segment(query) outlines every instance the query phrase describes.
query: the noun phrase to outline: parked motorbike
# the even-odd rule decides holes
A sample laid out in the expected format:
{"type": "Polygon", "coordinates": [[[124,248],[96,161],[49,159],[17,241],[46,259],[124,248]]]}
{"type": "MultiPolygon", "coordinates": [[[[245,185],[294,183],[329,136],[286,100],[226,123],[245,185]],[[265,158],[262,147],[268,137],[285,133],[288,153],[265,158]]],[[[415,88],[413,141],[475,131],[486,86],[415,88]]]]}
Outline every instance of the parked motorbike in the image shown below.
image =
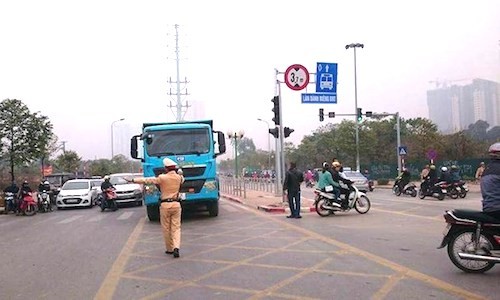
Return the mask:
{"type": "Polygon", "coordinates": [[[37,203],[33,197],[32,193],[23,193],[20,205],[20,209],[22,214],[28,216],[33,216],[38,210],[37,203]]]}
{"type": "Polygon", "coordinates": [[[342,199],[345,195],[341,195],[342,198],[336,200],[334,193],[328,192],[328,186],[326,189],[327,191],[322,191],[318,189],[314,190],[315,196],[315,200],[314,204],[317,212],[319,216],[325,217],[330,215],[337,211],[347,212],[353,208],[360,214],[364,214],[368,212],[371,206],[370,201],[364,192],[359,191],[353,184],[348,186],[351,190],[348,202],[348,207],[344,209],[341,206],[342,199]]]}
{"type": "Polygon", "coordinates": [[[14,193],[10,192],[6,192],[5,195],[5,208],[6,214],[9,214],[10,211],[15,212],[17,203],[16,205],[15,197],[14,193]]]}
{"type": "Polygon", "coordinates": [[[395,180],[397,181],[395,182],[392,190],[395,195],[399,196],[402,194],[409,195],[412,197],[416,197],[417,195],[417,189],[415,184],[411,182],[407,184],[404,186],[402,192],[400,189],[399,185],[399,181],[395,180]]]}
{"type": "Polygon", "coordinates": [[[442,241],[438,249],[447,247],[448,256],[454,265],[465,272],[474,273],[482,273],[491,269],[495,264],[500,262],[500,220],[494,218],[480,211],[460,209],[455,209],[454,211],[445,211],[444,218],[447,224],[442,241]]]}
{"type": "Polygon", "coordinates": [[[444,200],[445,197],[447,193],[446,187],[447,185],[445,181],[441,181],[429,186],[428,182],[425,181],[421,183],[418,195],[420,199],[424,199],[427,196],[435,197],[439,200],[444,200]]]}
{"type": "Polygon", "coordinates": [[[114,188],[109,188],[105,190],[98,196],[98,200],[100,204],[101,210],[102,213],[106,208],[112,209],[110,210],[115,211],[118,209],[116,201],[117,196],[114,188]],[[104,199],[104,192],[106,195],[106,199],[104,199]]]}

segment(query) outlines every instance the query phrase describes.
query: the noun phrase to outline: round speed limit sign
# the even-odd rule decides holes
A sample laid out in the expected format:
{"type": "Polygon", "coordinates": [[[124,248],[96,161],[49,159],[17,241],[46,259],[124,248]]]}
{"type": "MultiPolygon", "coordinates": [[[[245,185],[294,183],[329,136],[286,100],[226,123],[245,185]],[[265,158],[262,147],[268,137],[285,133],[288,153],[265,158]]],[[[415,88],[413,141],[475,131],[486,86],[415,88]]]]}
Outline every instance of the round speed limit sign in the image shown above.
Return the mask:
{"type": "Polygon", "coordinates": [[[299,64],[296,64],[289,66],[285,72],[284,76],[286,85],[291,89],[296,91],[304,89],[308,84],[309,82],[309,73],[307,69],[303,66],[299,64]]]}

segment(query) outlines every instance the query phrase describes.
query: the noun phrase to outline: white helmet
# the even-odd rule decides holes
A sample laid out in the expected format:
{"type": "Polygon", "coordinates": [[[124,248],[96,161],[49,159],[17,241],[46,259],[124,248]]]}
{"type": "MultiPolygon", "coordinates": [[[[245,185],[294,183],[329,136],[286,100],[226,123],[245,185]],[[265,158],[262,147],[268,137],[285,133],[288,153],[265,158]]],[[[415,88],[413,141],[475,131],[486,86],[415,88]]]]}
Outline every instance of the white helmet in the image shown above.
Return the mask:
{"type": "Polygon", "coordinates": [[[109,175],[105,175],[103,179],[105,180],[109,180],[110,178],[110,176],[109,175]]]}
{"type": "Polygon", "coordinates": [[[498,143],[495,143],[490,146],[488,151],[491,158],[494,159],[500,159],[500,142],[496,142],[498,143]]]}
{"type": "Polygon", "coordinates": [[[170,167],[177,166],[177,163],[171,159],[169,158],[164,158],[163,161],[164,166],[166,167],[170,167]]]}
{"type": "Polygon", "coordinates": [[[448,168],[444,166],[441,168],[442,173],[443,172],[447,172],[448,170],[448,168]]]}
{"type": "Polygon", "coordinates": [[[44,185],[48,185],[51,184],[47,181],[44,181],[43,183],[44,185]]]}

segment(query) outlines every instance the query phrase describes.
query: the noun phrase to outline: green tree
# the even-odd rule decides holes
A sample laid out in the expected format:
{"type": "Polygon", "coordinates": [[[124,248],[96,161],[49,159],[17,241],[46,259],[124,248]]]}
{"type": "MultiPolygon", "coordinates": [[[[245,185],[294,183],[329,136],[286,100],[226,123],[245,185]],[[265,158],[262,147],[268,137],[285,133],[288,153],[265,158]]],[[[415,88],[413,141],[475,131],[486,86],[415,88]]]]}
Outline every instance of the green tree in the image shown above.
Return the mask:
{"type": "Polygon", "coordinates": [[[82,162],[81,159],[75,151],[66,151],[62,154],[57,157],[54,162],[55,165],[58,170],[64,172],[76,173],[78,170],[82,162]]]}
{"type": "Polygon", "coordinates": [[[47,150],[48,146],[54,135],[52,131],[53,126],[47,117],[40,114],[40,112],[31,113],[28,107],[22,101],[15,99],[5,99],[0,104],[0,140],[1,146],[0,153],[2,157],[7,158],[10,164],[10,169],[11,181],[15,180],[14,170],[16,166],[33,162],[35,160],[41,158],[47,150]]]}

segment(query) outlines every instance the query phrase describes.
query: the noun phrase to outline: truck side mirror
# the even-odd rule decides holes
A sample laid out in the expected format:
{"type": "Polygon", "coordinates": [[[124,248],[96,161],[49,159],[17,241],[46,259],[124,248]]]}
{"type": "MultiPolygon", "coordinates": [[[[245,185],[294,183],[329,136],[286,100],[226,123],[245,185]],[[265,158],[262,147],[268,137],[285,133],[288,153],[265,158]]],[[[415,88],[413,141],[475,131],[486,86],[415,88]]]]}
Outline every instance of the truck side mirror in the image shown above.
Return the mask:
{"type": "Polygon", "coordinates": [[[138,144],[137,140],[140,135],[136,135],[131,138],[131,143],[130,154],[132,158],[136,159],[140,158],[138,156],[138,144]]]}
{"type": "Polygon", "coordinates": [[[219,131],[218,134],[218,139],[219,151],[219,155],[225,153],[226,151],[225,138],[224,133],[223,133],[219,131]]]}

